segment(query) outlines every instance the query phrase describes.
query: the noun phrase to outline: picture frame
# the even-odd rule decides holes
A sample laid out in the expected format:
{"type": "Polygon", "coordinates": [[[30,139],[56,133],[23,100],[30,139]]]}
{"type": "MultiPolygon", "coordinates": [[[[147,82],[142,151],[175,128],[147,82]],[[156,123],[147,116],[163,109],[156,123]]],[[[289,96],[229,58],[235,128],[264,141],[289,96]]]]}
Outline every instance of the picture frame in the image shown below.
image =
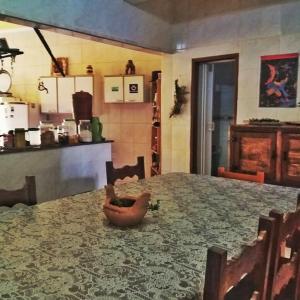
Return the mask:
{"type": "Polygon", "coordinates": [[[297,97],[298,63],[298,53],[292,53],[290,54],[285,54],[262,56],[261,59],[260,88],[259,103],[259,107],[272,107],[287,108],[296,107],[297,105],[296,101],[297,97]]]}
{"type": "MultiPolygon", "coordinates": [[[[63,71],[64,75],[68,75],[68,58],[66,57],[57,57],[56,60],[61,67],[63,71]]],[[[52,61],[51,70],[51,75],[56,76],[60,76],[61,74],[59,70],[56,65],[52,61]]]]}

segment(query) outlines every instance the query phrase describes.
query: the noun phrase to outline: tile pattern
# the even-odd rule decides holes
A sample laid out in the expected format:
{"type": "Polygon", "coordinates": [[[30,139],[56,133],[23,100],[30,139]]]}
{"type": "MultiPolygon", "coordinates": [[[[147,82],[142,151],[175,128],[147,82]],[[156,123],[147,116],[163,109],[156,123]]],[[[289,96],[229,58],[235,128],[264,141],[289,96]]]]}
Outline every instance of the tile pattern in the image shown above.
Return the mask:
{"type": "Polygon", "coordinates": [[[41,204],[34,207],[13,209],[0,212],[0,299],[79,299],[120,299],[141,300],[164,299],[202,299],[207,247],[216,245],[227,248],[230,256],[238,254],[242,243],[250,242],[256,235],[259,214],[267,214],[272,207],[284,211],[295,209],[297,189],[268,185],[262,185],[220,178],[179,173],[173,173],[115,187],[118,194],[136,195],[144,191],[151,192],[152,201],[161,200],[161,210],[157,213],[148,212],[142,224],[134,228],[120,229],[109,224],[102,211],[104,191],[100,190],[61,199],[41,204]]]}

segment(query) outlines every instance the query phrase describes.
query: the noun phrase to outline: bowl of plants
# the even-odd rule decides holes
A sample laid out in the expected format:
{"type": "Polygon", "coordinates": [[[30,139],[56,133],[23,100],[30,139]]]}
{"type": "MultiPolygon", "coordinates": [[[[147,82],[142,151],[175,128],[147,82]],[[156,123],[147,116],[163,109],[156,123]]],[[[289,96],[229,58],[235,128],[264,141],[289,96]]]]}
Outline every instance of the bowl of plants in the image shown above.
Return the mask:
{"type": "Polygon", "coordinates": [[[123,196],[121,197],[116,195],[114,189],[112,185],[108,185],[105,187],[106,191],[106,198],[104,203],[103,208],[104,213],[109,221],[113,224],[120,227],[124,227],[133,226],[139,224],[143,219],[147,211],[150,206],[149,204],[150,198],[150,193],[143,193],[137,197],[131,196],[123,196]]]}

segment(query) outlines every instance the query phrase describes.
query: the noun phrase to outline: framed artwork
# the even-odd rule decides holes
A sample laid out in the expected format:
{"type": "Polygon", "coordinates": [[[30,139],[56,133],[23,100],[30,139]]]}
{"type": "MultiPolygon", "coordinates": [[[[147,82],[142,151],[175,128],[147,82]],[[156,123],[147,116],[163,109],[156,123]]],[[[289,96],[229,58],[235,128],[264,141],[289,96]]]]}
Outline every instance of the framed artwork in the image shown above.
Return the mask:
{"type": "MultiPolygon", "coordinates": [[[[56,59],[58,63],[61,67],[65,75],[68,75],[68,58],[66,57],[57,57],[56,59]]],[[[52,61],[51,74],[52,75],[61,75],[60,71],[58,69],[54,63],[52,61]]]]}
{"type": "Polygon", "coordinates": [[[296,107],[297,89],[298,63],[298,53],[291,54],[263,56],[261,58],[260,90],[259,107],[296,107]]]}

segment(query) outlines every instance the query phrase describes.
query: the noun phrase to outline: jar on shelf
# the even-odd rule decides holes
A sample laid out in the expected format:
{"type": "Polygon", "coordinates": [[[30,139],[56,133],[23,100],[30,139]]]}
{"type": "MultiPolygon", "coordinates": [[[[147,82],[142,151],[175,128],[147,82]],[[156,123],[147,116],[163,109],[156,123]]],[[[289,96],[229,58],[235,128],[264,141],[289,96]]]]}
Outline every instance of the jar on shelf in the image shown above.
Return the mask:
{"type": "Polygon", "coordinates": [[[79,123],[78,128],[79,138],[80,142],[92,142],[92,131],[91,124],[90,120],[80,120],[79,123]]]}
{"type": "Polygon", "coordinates": [[[39,128],[28,128],[28,133],[29,141],[31,146],[39,146],[41,143],[41,133],[39,128]]]}
{"type": "Polygon", "coordinates": [[[15,128],[14,143],[14,147],[19,149],[21,148],[25,148],[26,146],[25,133],[25,129],[23,128],[15,128]]]}

